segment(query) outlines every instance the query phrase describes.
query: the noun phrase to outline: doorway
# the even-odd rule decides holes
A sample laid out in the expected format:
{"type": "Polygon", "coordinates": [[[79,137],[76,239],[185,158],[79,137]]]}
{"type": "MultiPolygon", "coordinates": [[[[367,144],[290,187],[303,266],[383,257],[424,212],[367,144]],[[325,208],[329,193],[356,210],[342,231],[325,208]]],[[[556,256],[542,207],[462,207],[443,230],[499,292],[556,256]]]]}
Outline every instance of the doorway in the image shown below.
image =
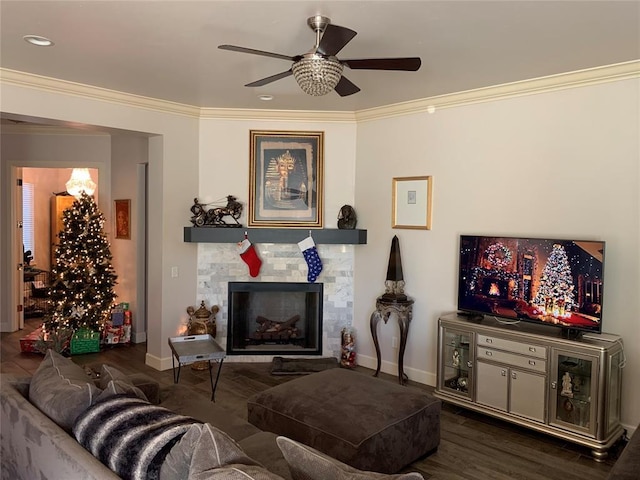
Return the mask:
{"type": "MultiPolygon", "coordinates": [[[[50,135],[36,134],[13,134],[2,131],[3,150],[2,167],[3,189],[16,184],[17,180],[25,175],[15,173],[23,169],[31,170],[42,177],[60,177],[59,186],[44,183],[35,191],[42,191],[45,199],[38,207],[37,218],[43,211],[48,218],[50,214],[50,199],[54,194],[65,190],[65,184],[73,167],[87,167],[91,169],[92,178],[98,185],[97,203],[105,218],[104,230],[110,241],[119,283],[117,289],[118,301],[129,303],[134,313],[134,343],[146,341],[146,282],[147,270],[146,201],[146,166],[148,159],[148,137],[129,135],[122,141],[106,133],[50,135]],[[115,240],[113,233],[113,199],[131,198],[132,231],[130,240],[115,240]]],[[[25,295],[13,293],[25,283],[21,274],[19,280],[3,276],[1,297],[11,301],[3,302],[1,331],[14,331],[22,327],[16,313],[25,295]]],[[[46,226],[51,221],[47,218],[44,226],[39,225],[34,256],[34,267],[50,270],[50,234],[46,226]]],[[[14,266],[14,258],[22,255],[22,243],[17,236],[15,242],[3,233],[2,265],[14,266]]],[[[16,214],[18,201],[5,195],[7,201],[4,211],[10,214],[3,223],[3,230],[17,223],[13,218],[16,214]]],[[[39,185],[41,178],[34,182],[39,185]]]]}

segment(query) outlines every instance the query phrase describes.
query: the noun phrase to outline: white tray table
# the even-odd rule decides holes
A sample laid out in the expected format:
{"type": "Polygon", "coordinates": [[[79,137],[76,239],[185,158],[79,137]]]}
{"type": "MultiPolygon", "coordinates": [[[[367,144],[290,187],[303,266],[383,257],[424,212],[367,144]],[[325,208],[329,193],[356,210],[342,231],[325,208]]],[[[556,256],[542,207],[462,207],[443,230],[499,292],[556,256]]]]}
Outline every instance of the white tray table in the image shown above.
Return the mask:
{"type": "Polygon", "coordinates": [[[211,401],[215,401],[215,393],[223,362],[226,357],[226,351],[216,343],[213,337],[207,334],[197,335],[173,337],[169,337],[169,344],[172,351],[172,360],[174,379],[174,383],[178,383],[180,374],[181,366],[190,364],[199,361],[207,361],[212,391],[211,401]],[[212,372],[212,361],[219,363],[216,378],[214,383],[212,372]],[[176,372],[176,360],[179,364],[176,372]]]}

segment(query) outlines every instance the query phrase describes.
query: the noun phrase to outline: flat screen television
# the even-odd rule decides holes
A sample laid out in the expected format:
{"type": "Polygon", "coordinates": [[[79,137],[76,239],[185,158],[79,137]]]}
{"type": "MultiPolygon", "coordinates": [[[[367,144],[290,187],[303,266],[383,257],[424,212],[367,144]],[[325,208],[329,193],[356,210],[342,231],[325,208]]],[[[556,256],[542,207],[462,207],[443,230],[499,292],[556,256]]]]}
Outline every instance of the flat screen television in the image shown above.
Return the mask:
{"type": "Polygon", "coordinates": [[[519,320],[564,328],[567,335],[579,335],[582,331],[602,332],[602,312],[605,241],[593,241],[466,235],[460,235],[458,309],[464,313],[489,315],[512,321],[519,320]]]}

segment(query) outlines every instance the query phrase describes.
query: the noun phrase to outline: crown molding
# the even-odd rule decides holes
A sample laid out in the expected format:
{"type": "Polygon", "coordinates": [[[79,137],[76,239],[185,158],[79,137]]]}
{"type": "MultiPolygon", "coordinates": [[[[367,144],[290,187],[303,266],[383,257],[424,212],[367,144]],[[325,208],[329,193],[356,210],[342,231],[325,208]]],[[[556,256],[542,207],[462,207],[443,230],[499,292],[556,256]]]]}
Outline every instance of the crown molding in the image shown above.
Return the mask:
{"type": "Polygon", "coordinates": [[[246,120],[290,121],[326,122],[337,123],[355,123],[356,119],[356,113],[347,111],[322,111],[300,110],[278,110],[256,109],[239,109],[217,108],[202,108],[200,118],[205,119],[246,120]]]}
{"type": "Polygon", "coordinates": [[[79,128],[55,125],[18,124],[14,125],[2,124],[0,127],[1,134],[20,135],[63,135],[107,137],[111,135],[106,131],[88,130],[79,128]]]}
{"type": "Polygon", "coordinates": [[[622,63],[543,77],[465,91],[363,110],[357,111],[355,116],[357,122],[369,121],[418,113],[434,113],[436,110],[517,97],[605,83],[640,77],[640,59],[622,63]]]}
{"type": "Polygon", "coordinates": [[[498,85],[395,104],[352,112],[338,111],[281,110],[251,109],[203,108],[115,91],[98,87],[7,69],[0,68],[0,83],[86,98],[167,113],[203,119],[285,121],[336,122],[351,123],[369,121],[424,112],[432,113],[437,110],[548,92],[640,77],[640,59],[622,63],[498,85]]]}
{"type": "Polygon", "coordinates": [[[116,104],[137,107],[160,112],[199,118],[200,111],[198,107],[126,93],[89,85],[7,69],[0,67],[0,85],[5,84],[19,86],[47,92],[69,95],[116,104]]]}

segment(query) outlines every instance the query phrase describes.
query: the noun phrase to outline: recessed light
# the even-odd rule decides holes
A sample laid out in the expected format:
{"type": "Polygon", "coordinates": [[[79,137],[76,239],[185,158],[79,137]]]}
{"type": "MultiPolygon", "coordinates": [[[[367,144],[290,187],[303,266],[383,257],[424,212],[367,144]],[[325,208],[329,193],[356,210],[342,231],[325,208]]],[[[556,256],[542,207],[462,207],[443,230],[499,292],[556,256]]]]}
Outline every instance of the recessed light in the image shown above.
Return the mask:
{"type": "Polygon", "coordinates": [[[38,46],[53,46],[54,44],[55,43],[51,40],[45,37],[36,35],[26,35],[22,38],[29,43],[38,46]]]}
{"type": "Polygon", "coordinates": [[[274,97],[273,95],[263,94],[261,95],[259,95],[258,98],[263,101],[270,101],[274,99],[274,97]]]}

